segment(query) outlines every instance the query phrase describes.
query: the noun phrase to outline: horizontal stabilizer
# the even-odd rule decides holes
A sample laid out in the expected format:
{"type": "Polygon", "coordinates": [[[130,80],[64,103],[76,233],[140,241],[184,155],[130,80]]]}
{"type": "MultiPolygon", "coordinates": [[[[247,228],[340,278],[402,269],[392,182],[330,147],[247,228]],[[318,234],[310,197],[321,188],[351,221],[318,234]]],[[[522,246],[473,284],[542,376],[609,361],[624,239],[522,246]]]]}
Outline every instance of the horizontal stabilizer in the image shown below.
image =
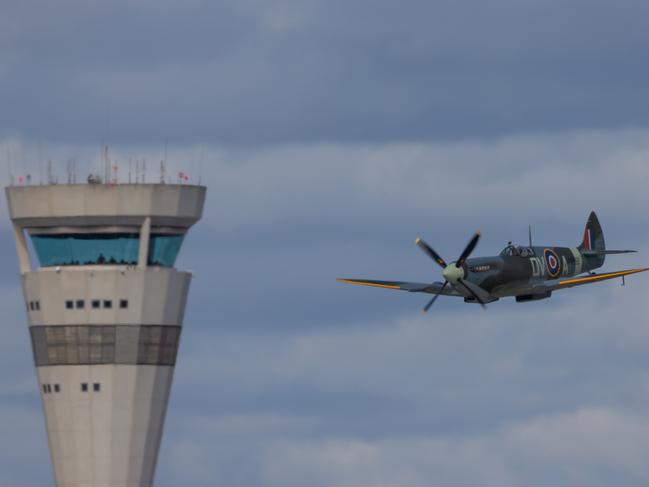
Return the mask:
{"type": "Polygon", "coordinates": [[[593,255],[591,256],[612,255],[617,254],[636,253],[636,250],[582,250],[581,253],[586,256],[593,255]]]}

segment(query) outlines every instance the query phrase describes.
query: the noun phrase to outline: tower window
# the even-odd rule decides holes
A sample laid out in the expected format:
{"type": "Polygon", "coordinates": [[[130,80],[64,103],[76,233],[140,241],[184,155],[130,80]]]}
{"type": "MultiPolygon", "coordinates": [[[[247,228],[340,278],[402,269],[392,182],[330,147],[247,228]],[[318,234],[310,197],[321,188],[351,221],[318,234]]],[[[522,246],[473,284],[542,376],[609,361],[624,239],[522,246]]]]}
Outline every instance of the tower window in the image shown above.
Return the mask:
{"type": "Polygon", "coordinates": [[[32,236],[32,242],[40,263],[42,267],[73,265],[132,265],[137,264],[139,251],[139,235],[130,233],[70,233],[53,235],[49,234],[32,236]]]}
{"type": "Polygon", "coordinates": [[[43,393],[46,394],[47,392],[47,385],[45,384],[42,385],[43,393]]]}
{"type": "Polygon", "coordinates": [[[79,309],[84,309],[85,307],[85,301],[83,300],[77,300],[76,303],[76,308],[79,309]]]}
{"type": "Polygon", "coordinates": [[[104,308],[107,309],[112,309],[112,300],[104,300],[103,305],[104,308]]]}
{"type": "Polygon", "coordinates": [[[40,310],[40,301],[36,301],[34,302],[35,310],[40,310]]]}
{"type": "Polygon", "coordinates": [[[74,302],[71,300],[67,300],[66,299],[65,304],[66,309],[73,309],[74,307],[74,302]]]}
{"type": "Polygon", "coordinates": [[[49,384],[46,385],[47,391],[47,393],[51,393],[52,391],[51,385],[49,384]]]}
{"type": "Polygon", "coordinates": [[[174,235],[152,234],[150,238],[149,253],[149,258],[148,265],[154,266],[173,267],[183,241],[185,235],[174,235]]]}
{"type": "Polygon", "coordinates": [[[101,388],[101,384],[99,383],[94,383],[93,386],[93,391],[96,392],[100,392],[101,388]]]}
{"type": "Polygon", "coordinates": [[[123,309],[127,309],[128,307],[128,300],[124,299],[120,300],[120,308],[123,309]]]}
{"type": "Polygon", "coordinates": [[[88,384],[86,383],[81,383],[81,391],[84,392],[88,392],[88,384]]]}
{"type": "Polygon", "coordinates": [[[29,303],[29,308],[30,310],[34,310],[34,303],[35,302],[31,301],[29,303]]]}
{"type": "Polygon", "coordinates": [[[54,392],[56,393],[60,393],[60,386],[59,384],[55,384],[54,387],[54,392]]]}
{"type": "Polygon", "coordinates": [[[94,300],[93,299],[91,304],[93,309],[99,309],[101,305],[101,301],[97,299],[94,300]]]}

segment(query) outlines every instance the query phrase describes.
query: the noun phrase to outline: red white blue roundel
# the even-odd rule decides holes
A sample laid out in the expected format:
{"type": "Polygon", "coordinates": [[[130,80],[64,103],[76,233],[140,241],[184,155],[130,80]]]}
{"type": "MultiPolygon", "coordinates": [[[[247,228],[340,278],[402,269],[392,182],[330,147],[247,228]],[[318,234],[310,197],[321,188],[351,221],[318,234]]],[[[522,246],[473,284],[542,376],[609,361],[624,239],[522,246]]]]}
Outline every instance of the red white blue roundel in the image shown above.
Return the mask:
{"type": "Polygon", "coordinates": [[[548,273],[550,277],[558,277],[561,272],[561,265],[559,257],[555,251],[551,249],[544,249],[544,257],[548,273]]]}

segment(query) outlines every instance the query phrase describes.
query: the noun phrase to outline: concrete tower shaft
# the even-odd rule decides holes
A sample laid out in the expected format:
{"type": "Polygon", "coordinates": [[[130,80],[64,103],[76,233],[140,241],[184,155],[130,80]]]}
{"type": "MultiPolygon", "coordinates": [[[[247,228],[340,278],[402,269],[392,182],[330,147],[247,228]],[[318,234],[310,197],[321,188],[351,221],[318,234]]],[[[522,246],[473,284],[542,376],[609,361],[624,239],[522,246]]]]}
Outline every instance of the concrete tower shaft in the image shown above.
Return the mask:
{"type": "Polygon", "coordinates": [[[152,487],[191,275],[173,268],[187,230],[201,218],[206,189],[200,186],[151,184],[89,185],[14,186],[6,189],[9,211],[15,235],[34,357],[57,487],[152,487]],[[32,252],[27,247],[31,238],[32,252]]]}

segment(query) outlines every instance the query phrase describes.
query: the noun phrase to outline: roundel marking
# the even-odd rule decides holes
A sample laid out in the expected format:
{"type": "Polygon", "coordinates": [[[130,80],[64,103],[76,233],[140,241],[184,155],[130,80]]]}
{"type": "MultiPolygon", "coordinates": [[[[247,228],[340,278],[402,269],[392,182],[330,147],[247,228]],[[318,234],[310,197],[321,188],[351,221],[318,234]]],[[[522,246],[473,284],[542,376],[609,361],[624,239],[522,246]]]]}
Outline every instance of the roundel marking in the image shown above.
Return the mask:
{"type": "Polygon", "coordinates": [[[549,276],[554,278],[559,276],[561,272],[561,263],[559,257],[555,251],[551,249],[544,249],[544,257],[549,276]]]}

